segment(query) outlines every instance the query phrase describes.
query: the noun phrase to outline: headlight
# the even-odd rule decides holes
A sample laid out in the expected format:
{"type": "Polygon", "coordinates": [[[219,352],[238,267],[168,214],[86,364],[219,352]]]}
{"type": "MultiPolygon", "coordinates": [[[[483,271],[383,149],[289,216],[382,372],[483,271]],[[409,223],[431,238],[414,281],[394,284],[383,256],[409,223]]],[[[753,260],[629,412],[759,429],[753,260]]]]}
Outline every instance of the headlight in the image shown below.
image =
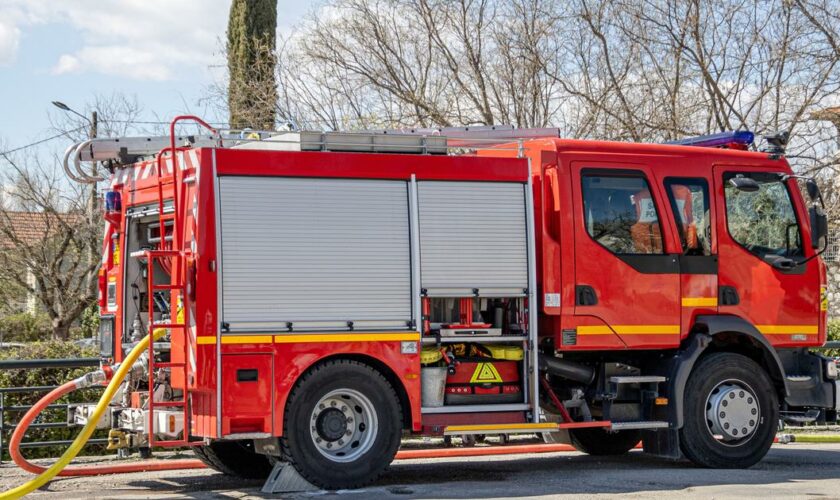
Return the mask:
{"type": "Polygon", "coordinates": [[[825,374],[826,378],[831,379],[837,379],[840,374],[840,370],[838,370],[838,366],[836,360],[826,360],[826,369],[825,374]]]}

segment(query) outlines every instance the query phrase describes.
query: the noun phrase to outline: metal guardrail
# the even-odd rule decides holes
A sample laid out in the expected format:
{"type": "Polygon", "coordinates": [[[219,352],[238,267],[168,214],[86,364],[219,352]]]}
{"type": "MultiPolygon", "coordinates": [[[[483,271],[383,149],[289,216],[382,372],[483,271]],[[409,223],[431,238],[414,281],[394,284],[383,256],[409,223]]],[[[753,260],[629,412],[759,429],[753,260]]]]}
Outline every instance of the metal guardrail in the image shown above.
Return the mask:
{"type": "Polygon", "coordinates": [[[43,368],[53,368],[57,367],[72,368],[99,366],[100,362],[99,358],[64,358],[60,359],[45,359],[23,360],[4,360],[0,361],[0,370],[26,369],[43,368]]]}
{"type": "Polygon", "coordinates": [[[823,346],[814,348],[815,349],[840,349],[840,341],[827,341],[823,346]]]}
{"type": "MultiPolygon", "coordinates": [[[[4,432],[15,430],[16,425],[6,421],[8,414],[16,414],[21,415],[30,409],[33,405],[6,405],[6,394],[36,393],[47,393],[58,386],[26,386],[24,387],[7,387],[0,388],[0,463],[2,463],[3,454],[7,449],[7,444],[4,440],[4,432]]],[[[0,370],[9,370],[47,368],[75,368],[99,366],[99,358],[77,358],[73,359],[0,360],[0,370]]],[[[71,444],[72,440],[54,440],[52,441],[30,441],[21,443],[21,448],[41,448],[55,446],[67,446],[71,444]]],[[[70,427],[66,421],[56,422],[41,422],[37,420],[28,427],[32,429],[65,428],[70,427]]],[[[67,411],[69,403],[58,403],[47,406],[48,409],[63,409],[67,411]]],[[[103,438],[89,440],[87,444],[107,444],[107,439],[103,438]]]]}

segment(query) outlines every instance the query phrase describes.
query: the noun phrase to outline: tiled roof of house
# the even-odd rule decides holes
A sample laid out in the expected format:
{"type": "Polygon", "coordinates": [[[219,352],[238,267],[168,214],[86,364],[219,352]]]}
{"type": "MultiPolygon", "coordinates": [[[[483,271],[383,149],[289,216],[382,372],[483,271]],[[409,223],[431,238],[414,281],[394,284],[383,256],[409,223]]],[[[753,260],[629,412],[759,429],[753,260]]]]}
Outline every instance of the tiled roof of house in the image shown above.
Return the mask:
{"type": "Polygon", "coordinates": [[[815,112],[811,114],[812,119],[834,121],[840,119],[840,105],[835,107],[829,107],[815,112]]]}
{"type": "MultiPolygon", "coordinates": [[[[0,211],[0,249],[16,247],[15,240],[6,234],[6,230],[11,231],[14,237],[26,245],[32,245],[36,244],[57,231],[59,226],[58,221],[49,219],[56,216],[40,212],[6,211],[0,211]]],[[[72,220],[81,216],[63,214],[62,217],[68,217],[72,220]]]]}

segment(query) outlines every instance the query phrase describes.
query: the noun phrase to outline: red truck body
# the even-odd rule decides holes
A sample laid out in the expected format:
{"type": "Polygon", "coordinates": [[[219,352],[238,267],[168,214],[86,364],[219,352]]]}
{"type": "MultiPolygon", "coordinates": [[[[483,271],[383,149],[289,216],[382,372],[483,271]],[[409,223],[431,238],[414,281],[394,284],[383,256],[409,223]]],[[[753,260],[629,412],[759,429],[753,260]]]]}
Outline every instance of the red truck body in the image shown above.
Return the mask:
{"type": "MultiPolygon", "coordinates": [[[[167,301],[171,304],[171,319],[150,320],[174,325],[168,335],[169,357],[151,362],[166,371],[175,404],[183,406],[185,431],[169,444],[200,444],[199,454],[222,453],[212,443],[253,442],[251,451],[277,456],[282,447],[306,478],[323,486],[352,486],[375,476],[374,471],[352,471],[331,483],[296,452],[289,413],[307,400],[298,394],[330,362],[355,362],[380,375],[393,390],[401,413],[401,427],[409,432],[452,436],[526,431],[562,433],[588,422],[599,432],[612,421],[615,434],[644,438],[647,451],[663,456],[696,458],[683,434],[692,417],[686,414],[692,403],[684,394],[694,368],[725,352],[742,356],[766,371],[780,409],[795,412],[817,408],[830,418],[836,409],[836,386],[822,361],[804,350],[826,342],[825,267],[812,243],[808,209],[786,159],[766,153],[719,148],[559,139],[555,137],[521,140],[453,155],[267,150],[198,147],[179,149],[175,170],[171,154],[122,166],[115,171],[109,190],[119,194],[122,205],[110,214],[104,246],[100,304],[105,323],[112,320],[112,338],[103,338],[103,356],[119,361],[133,334],[135,316],[142,320],[154,306],[146,277],[130,269],[127,261],[164,248],[170,234],[178,256],[160,256],[167,301]],[[501,330],[517,339],[521,354],[523,403],[444,410],[423,407],[421,350],[451,345],[428,324],[435,299],[415,275],[432,250],[412,253],[412,315],[402,328],[348,321],[347,328],[287,323],[251,326],[227,320],[224,305],[244,285],[223,283],[222,275],[239,263],[222,240],[234,237],[233,214],[218,190],[233,192],[233,179],[256,189],[275,180],[395,182],[407,187],[410,206],[415,187],[454,183],[524,187],[522,231],[533,279],[516,295],[475,291],[470,299],[485,321],[472,321],[475,332],[488,331],[494,309],[505,317],[501,330]],[[734,225],[738,195],[729,181],[737,176],[757,179],[777,216],[794,217],[784,251],[757,250],[734,225]],[[130,223],[160,220],[158,247],[138,247],[130,223]],[[560,424],[546,423],[539,410],[559,404],[560,424]],[[806,390],[792,386],[790,373],[815,378],[806,390]],[[171,212],[164,206],[177,193],[171,212]]],[[[350,432],[345,416],[313,412],[312,438],[324,437],[334,421],[350,432]]],[[[271,277],[271,252],[251,261],[254,294],[277,287],[258,282],[261,265],[271,277]]],[[[272,195],[243,205],[259,220],[274,220],[272,195]]],[[[571,442],[590,451],[580,431],[572,431],[571,442]]],[[[745,224],[762,224],[766,214],[755,209],[756,219],[745,224]]],[[[238,228],[247,225],[248,215],[238,214],[238,228]]],[[[708,397],[718,393],[732,388],[719,384],[708,397]]],[[[483,342],[479,336],[459,339],[467,343],[483,342]]],[[[759,424],[750,425],[750,434],[764,432],[759,424]]],[[[751,465],[736,457],[731,459],[734,466],[751,465]]],[[[293,191],[279,191],[277,197],[292,197],[293,191]]],[[[764,407],[762,417],[780,411],[764,407]]],[[[318,254],[317,244],[304,253],[318,254]]]]}

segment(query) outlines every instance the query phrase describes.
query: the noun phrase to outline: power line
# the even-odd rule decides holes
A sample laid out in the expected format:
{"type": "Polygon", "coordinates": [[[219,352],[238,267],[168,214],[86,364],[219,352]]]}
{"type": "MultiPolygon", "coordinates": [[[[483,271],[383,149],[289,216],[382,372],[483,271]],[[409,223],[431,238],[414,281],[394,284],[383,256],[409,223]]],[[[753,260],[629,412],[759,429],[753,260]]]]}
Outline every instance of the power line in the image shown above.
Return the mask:
{"type": "Polygon", "coordinates": [[[83,126],[77,128],[65,131],[38,141],[14,148],[6,151],[0,152],[0,156],[4,156],[21,150],[33,147],[58,138],[63,137],[71,133],[87,129],[87,126],[83,126]]]}

